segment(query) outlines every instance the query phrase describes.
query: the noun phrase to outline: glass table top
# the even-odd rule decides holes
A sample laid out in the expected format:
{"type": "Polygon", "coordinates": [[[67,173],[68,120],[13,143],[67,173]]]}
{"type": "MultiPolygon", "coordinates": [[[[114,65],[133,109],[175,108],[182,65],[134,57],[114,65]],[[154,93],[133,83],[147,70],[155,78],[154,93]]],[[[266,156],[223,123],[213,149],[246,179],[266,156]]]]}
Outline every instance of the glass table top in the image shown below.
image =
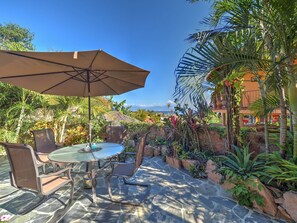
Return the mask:
{"type": "Polygon", "coordinates": [[[87,146],[87,143],[64,147],[54,151],[48,155],[48,157],[51,161],[64,163],[62,162],[72,163],[87,162],[96,161],[102,159],[107,159],[117,155],[123,152],[124,148],[122,145],[114,143],[110,143],[105,142],[101,143],[96,143],[97,150],[93,152],[82,152],[81,150],[87,146]]]}

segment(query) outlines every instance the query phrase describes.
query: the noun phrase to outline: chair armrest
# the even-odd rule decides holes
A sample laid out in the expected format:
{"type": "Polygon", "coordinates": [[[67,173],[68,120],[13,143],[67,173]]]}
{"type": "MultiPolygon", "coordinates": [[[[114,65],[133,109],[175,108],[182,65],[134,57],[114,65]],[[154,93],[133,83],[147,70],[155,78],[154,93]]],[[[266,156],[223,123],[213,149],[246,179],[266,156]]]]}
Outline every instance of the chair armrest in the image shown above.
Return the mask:
{"type": "Polygon", "coordinates": [[[136,156],[136,152],[124,152],[124,161],[126,161],[127,156],[130,156],[128,155],[132,156],[136,156]]]}
{"type": "Polygon", "coordinates": [[[35,151],[35,154],[40,155],[48,155],[50,153],[46,153],[35,151]]]}
{"type": "Polygon", "coordinates": [[[70,175],[71,168],[66,168],[61,170],[60,170],[56,172],[49,174],[44,174],[37,176],[40,178],[45,178],[53,176],[62,175],[64,173],[66,173],[67,174],[69,178],[71,178],[70,175]]]}
{"type": "Polygon", "coordinates": [[[49,163],[48,154],[48,153],[39,152],[35,151],[35,155],[38,162],[45,164],[45,163],[49,163]]]}

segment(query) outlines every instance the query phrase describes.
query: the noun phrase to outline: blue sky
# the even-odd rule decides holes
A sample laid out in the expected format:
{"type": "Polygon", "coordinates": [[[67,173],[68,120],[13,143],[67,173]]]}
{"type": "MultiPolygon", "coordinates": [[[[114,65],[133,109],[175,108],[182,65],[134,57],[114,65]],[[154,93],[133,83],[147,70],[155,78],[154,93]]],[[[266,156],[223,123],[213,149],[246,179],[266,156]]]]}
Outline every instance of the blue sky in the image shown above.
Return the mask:
{"type": "Polygon", "coordinates": [[[0,23],[16,23],[28,29],[35,34],[34,43],[37,51],[75,51],[101,49],[121,59],[147,70],[151,71],[144,88],[123,94],[114,98],[119,101],[126,99],[128,105],[160,106],[166,105],[169,100],[173,100],[172,95],[174,91],[175,83],[174,71],[182,55],[191,45],[186,39],[189,34],[204,28],[199,22],[210,13],[210,4],[205,2],[191,4],[184,0],[57,0],[46,1],[42,0],[28,0],[24,1],[10,0],[1,2],[0,15],[0,23]]]}

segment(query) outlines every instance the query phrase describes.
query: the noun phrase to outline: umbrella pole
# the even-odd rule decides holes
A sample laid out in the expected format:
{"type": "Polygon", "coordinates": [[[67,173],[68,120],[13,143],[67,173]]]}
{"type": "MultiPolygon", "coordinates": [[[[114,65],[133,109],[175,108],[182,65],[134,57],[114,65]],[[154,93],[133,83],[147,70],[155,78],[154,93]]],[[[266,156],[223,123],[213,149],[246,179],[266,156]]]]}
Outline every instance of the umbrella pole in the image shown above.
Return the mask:
{"type": "Polygon", "coordinates": [[[89,121],[88,125],[89,141],[90,147],[91,145],[92,137],[91,133],[92,129],[91,124],[91,101],[90,86],[90,76],[89,71],[87,71],[87,75],[88,89],[88,121],[89,121]]]}

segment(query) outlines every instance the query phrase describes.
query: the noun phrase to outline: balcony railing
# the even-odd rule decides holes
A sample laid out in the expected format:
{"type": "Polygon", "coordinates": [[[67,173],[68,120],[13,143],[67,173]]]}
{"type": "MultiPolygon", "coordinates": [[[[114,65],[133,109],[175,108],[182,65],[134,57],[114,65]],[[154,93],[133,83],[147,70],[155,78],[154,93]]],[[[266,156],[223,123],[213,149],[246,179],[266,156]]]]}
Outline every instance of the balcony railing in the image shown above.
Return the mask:
{"type": "MultiPolygon", "coordinates": [[[[254,90],[252,91],[244,91],[242,97],[241,104],[241,108],[248,108],[250,104],[259,99],[260,97],[260,91],[258,90],[254,90]]],[[[212,99],[211,104],[214,110],[215,109],[225,109],[226,102],[225,95],[219,95],[221,96],[216,96],[216,97],[212,99]]]]}

